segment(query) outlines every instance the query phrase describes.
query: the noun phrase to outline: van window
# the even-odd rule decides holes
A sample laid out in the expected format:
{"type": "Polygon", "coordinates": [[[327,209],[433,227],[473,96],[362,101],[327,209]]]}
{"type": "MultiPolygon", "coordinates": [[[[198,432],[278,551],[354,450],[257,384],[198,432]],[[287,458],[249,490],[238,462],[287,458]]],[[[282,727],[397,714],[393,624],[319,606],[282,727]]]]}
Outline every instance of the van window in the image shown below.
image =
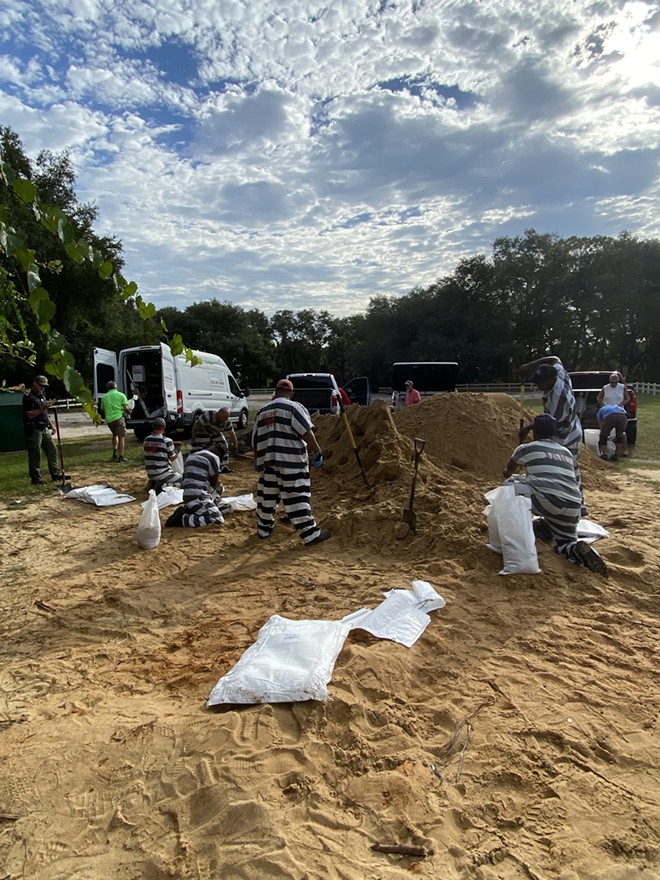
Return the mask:
{"type": "Polygon", "coordinates": [[[240,388],[233,375],[229,374],[228,376],[229,388],[232,394],[238,397],[242,396],[242,392],[240,388]]]}

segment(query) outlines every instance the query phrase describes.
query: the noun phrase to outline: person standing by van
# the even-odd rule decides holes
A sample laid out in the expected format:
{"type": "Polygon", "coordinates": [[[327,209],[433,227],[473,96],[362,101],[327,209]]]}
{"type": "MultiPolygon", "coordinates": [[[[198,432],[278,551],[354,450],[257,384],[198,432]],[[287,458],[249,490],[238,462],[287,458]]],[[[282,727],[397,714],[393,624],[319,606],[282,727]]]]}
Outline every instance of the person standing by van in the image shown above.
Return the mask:
{"type": "Polygon", "coordinates": [[[291,399],[294,393],[293,383],[287,379],[281,379],[276,386],[274,399],[261,408],[256,417],[252,437],[252,444],[255,451],[255,468],[259,474],[257,493],[257,535],[263,539],[269,538],[273,530],[276,510],[280,500],[290,523],[296,528],[305,546],[318,544],[331,537],[330,529],[319,529],[311,510],[311,487],[308,452],[312,455],[313,466],[319,467],[323,461],[321,450],[315,436],[309,412],[303,405],[291,399]]]}
{"type": "Polygon", "coordinates": [[[106,423],[111,432],[113,439],[113,446],[112,461],[124,462],[126,427],[125,416],[130,414],[131,410],[127,397],[117,389],[116,382],[112,380],[107,383],[107,390],[100,401],[106,423]]]}
{"type": "Polygon", "coordinates": [[[211,410],[195,413],[191,429],[191,448],[193,453],[209,447],[212,443],[218,446],[220,458],[221,473],[232,473],[229,463],[229,445],[225,434],[229,434],[234,448],[237,452],[238,442],[235,430],[230,420],[230,412],[228,408],[224,407],[216,411],[211,410]]]}

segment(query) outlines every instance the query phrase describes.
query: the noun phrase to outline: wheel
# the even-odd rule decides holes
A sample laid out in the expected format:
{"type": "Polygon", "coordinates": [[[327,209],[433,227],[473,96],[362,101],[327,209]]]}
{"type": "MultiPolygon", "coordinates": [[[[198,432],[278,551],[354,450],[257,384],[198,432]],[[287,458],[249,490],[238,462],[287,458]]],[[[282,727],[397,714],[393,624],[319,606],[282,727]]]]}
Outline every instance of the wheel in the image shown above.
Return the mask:
{"type": "Polygon", "coordinates": [[[238,428],[242,430],[246,429],[248,425],[248,410],[242,410],[239,416],[238,421],[238,428]]]}
{"type": "Polygon", "coordinates": [[[637,425],[636,421],[634,422],[629,422],[626,428],[627,442],[629,446],[635,445],[637,437],[637,425]]]}

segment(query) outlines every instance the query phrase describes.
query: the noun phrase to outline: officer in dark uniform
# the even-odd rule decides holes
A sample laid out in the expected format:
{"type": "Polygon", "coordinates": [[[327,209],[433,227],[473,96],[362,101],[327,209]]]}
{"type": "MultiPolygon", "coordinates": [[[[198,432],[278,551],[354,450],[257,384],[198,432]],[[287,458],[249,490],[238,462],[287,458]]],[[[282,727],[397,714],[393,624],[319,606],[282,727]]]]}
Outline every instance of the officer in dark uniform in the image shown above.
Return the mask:
{"type": "Polygon", "coordinates": [[[47,377],[39,375],[34,378],[32,387],[24,396],[22,403],[24,429],[27,442],[29,473],[32,484],[38,485],[47,483],[41,476],[41,450],[45,452],[52,481],[58,481],[64,478],[59,466],[57,452],[52,436],[55,430],[49,416],[49,409],[55,401],[46,400],[44,392],[48,385],[47,377]]]}

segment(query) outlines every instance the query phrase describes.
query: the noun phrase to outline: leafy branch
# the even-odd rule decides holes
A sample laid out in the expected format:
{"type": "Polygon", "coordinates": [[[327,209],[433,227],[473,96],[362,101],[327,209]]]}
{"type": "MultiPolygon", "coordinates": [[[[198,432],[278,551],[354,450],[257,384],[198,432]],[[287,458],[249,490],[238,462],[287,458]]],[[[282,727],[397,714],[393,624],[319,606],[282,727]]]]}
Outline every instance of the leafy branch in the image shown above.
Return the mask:
{"type": "MultiPolygon", "coordinates": [[[[23,232],[13,220],[8,205],[3,203],[0,207],[0,250],[17,263],[25,278],[25,285],[19,272],[16,276],[24,290],[19,290],[4,269],[0,274],[0,303],[3,307],[0,317],[0,349],[31,364],[35,363],[34,344],[30,341],[18,306],[21,301],[27,303],[46,342],[47,361],[44,368],[47,373],[62,380],[70,395],[81,402],[85,410],[97,424],[101,422],[91,390],[87,387],[81,374],[76,370],[73,356],[68,349],[65,337],[52,324],[57,309],[41,279],[41,268],[58,271],[59,261],[41,264],[34,249],[30,248],[23,232]],[[13,325],[7,315],[12,315],[13,325]]],[[[0,181],[17,202],[31,209],[36,219],[47,232],[59,239],[68,257],[76,264],[90,263],[101,279],[110,281],[123,302],[132,301],[139,315],[145,320],[153,318],[157,312],[154,304],[143,300],[134,281],[127,281],[110,260],[84,237],[79,235],[75,225],[60,207],[43,203],[33,182],[17,173],[0,154],[0,181]]],[[[199,361],[191,349],[185,347],[181,335],[175,334],[168,342],[173,355],[185,353],[186,359],[193,365],[199,361]]],[[[161,319],[161,329],[167,335],[167,327],[161,319]]]]}

